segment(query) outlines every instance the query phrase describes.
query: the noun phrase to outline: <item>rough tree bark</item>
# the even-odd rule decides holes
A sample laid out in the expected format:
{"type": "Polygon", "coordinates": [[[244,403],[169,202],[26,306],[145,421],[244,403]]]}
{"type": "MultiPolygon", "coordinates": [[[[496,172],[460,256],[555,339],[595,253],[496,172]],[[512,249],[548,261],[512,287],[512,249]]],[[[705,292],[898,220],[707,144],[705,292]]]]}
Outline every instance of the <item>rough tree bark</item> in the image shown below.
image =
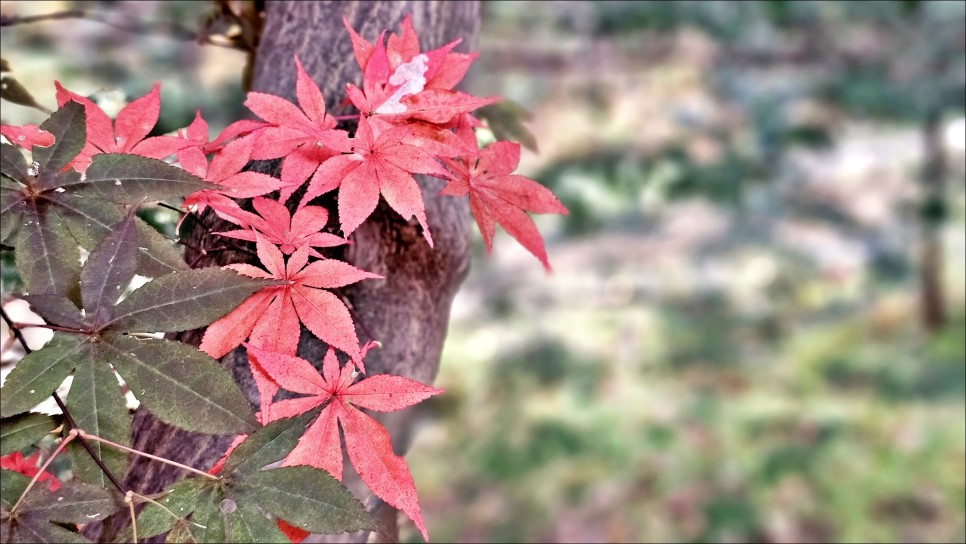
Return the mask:
{"type": "MultiPolygon", "coordinates": [[[[436,196],[443,183],[431,178],[419,179],[435,247],[430,249],[415,222],[405,222],[382,201],[373,216],[351,235],[352,242],[342,257],[355,266],[382,275],[385,280],[368,280],[341,291],[352,312],[361,339],[379,339],[383,348],[371,351],[365,362],[369,373],[393,373],[431,384],[437,373],[451,302],[469,267],[468,206],[464,200],[436,196]]],[[[295,54],[322,90],[330,113],[339,114],[345,83],[362,81],[342,19],[343,15],[363,37],[373,41],[382,29],[396,29],[406,14],[411,13],[423,50],[435,48],[461,37],[463,41],[456,50],[466,52],[475,49],[480,20],[479,2],[422,2],[386,1],[322,2],[282,1],[266,3],[265,21],[253,68],[252,90],[274,94],[295,101],[295,54]]],[[[165,425],[140,409],[134,417],[133,447],[203,469],[209,468],[222,454],[233,437],[191,433],[165,425]]],[[[142,494],[155,493],[186,474],[170,466],[132,456],[124,484],[142,494]]],[[[398,454],[404,453],[408,446],[413,411],[376,415],[387,426],[398,454]]],[[[257,396],[243,348],[223,357],[222,364],[229,368],[253,404],[257,405],[257,396]]],[[[186,259],[199,267],[253,261],[249,255],[239,252],[224,252],[200,257],[189,249],[186,259]]],[[[389,533],[372,538],[396,538],[396,511],[373,497],[365,497],[366,504],[389,533]]],[[[215,224],[210,229],[194,228],[188,240],[193,247],[214,247],[220,243],[209,233],[226,229],[211,214],[204,219],[215,224]]],[[[303,328],[298,354],[311,361],[320,361],[326,347],[303,328]]],[[[125,515],[104,522],[103,530],[94,526],[86,533],[103,541],[112,540],[128,523],[125,515]]],[[[345,481],[361,499],[365,492],[354,473],[347,470],[345,481]]],[[[198,345],[203,330],[179,334],[179,340],[198,345]]],[[[365,541],[368,535],[354,534],[328,540],[365,541]]],[[[329,202],[330,222],[338,221],[335,207],[329,202]]],[[[253,166],[272,173],[278,164],[253,166]]]]}

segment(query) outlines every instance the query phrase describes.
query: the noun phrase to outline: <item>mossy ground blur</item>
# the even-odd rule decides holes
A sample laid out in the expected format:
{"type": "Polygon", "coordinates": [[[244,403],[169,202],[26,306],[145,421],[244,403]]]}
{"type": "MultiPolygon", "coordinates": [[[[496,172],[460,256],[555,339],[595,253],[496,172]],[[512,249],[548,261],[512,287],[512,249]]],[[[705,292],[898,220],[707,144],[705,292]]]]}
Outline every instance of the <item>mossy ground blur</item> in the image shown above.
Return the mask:
{"type": "MultiPolygon", "coordinates": [[[[479,60],[468,83],[476,94],[502,94],[531,110],[539,154],[524,152],[522,172],[552,187],[571,210],[570,217],[539,217],[555,273],[546,277],[537,261],[502,234],[488,257],[478,240],[472,271],[456,302],[438,383],[447,393],[428,402],[408,459],[434,541],[859,541],[950,542],[966,540],[966,332],[966,199],[962,115],[964,38],[962,4],[938,2],[771,2],[498,2],[486,5],[479,60]],[[919,272],[924,189],[920,179],[923,113],[937,103],[944,107],[944,143],[948,166],[942,241],[947,324],[931,333],[920,323],[919,272]]],[[[50,106],[54,77],[87,92],[113,85],[136,97],[155,79],[165,80],[164,106],[170,128],[186,125],[198,104],[213,121],[213,132],[241,113],[239,75],[245,59],[236,53],[116,34],[99,50],[125,52],[76,58],[56,43],[50,26],[19,34],[4,29],[4,52],[18,76],[50,106]],[[148,74],[133,68],[146,57],[156,64],[148,74]]],[[[124,2],[100,7],[193,23],[201,9],[184,2],[148,9],[124,2]]],[[[84,29],[78,44],[102,43],[103,26],[74,22],[84,29]]],[[[4,105],[4,117],[30,123],[29,114],[4,105]]],[[[404,525],[404,538],[419,540],[412,528],[404,525]]]]}

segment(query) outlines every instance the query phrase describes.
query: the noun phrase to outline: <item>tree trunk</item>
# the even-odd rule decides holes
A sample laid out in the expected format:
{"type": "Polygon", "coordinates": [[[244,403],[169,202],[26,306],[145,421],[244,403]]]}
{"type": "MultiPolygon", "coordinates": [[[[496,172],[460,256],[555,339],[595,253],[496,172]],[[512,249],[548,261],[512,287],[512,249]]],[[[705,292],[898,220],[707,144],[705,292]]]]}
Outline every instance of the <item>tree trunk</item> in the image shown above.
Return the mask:
{"type": "Polygon", "coordinates": [[[921,180],[923,187],[923,198],[921,232],[920,278],[920,298],[922,322],[925,329],[930,332],[938,330],[944,326],[946,319],[945,301],[942,276],[943,266],[941,231],[946,212],[945,183],[946,172],[945,155],[941,137],[942,133],[940,123],[941,115],[938,107],[929,112],[923,125],[924,162],[921,175],[921,180]]]}
{"type": "MultiPolygon", "coordinates": [[[[405,222],[382,201],[373,215],[354,232],[343,257],[356,267],[382,275],[385,279],[364,281],[340,291],[352,312],[360,339],[380,340],[382,348],[371,351],[365,362],[369,374],[392,373],[429,384],[436,377],[452,299],[469,269],[468,206],[466,200],[436,196],[443,183],[431,178],[421,178],[420,184],[435,247],[430,249],[415,222],[405,222]]],[[[374,41],[384,29],[396,30],[406,14],[411,13],[424,52],[462,37],[458,52],[474,50],[480,22],[479,2],[323,2],[279,1],[266,3],[264,26],[252,69],[252,91],[274,94],[295,101],[295,54],[322,90],[330,113],[339,114],[346,82],[360,83],[361,77],[342,19],[343,15],[364,38],[374,41]]],[[[233,437],[191,433],[163,424],[140,408],[134,418],[133,444],[135,448],[206,470],[222,455],[233,437]]],[[[177,468],[132,456],[124,485],[142,494],[156,493],[186,474],[177,468]]],[[[366,497],[356,475],[347,469],[344,480],[388,530],[382,536],[394,541],[396,511],[372,497],[366,497]]],[[[376,415],[390,431],[397,454],[406,452],[412,423],[411,410],[376,415]]],[[[256,406],[257,394],[242,347],[221,359],[256,406]]],[[[248,254],[233,251],[201,256],[189,249],[185,258],[199,267],[254,261],[248,254]]],[[[211,234],[228,226],[209,213],[203,219],[211,228],[194,228],[187,238],[191,246],[200,248],[220,245],[211,234]]],[[[303,328],[298,355],[313,362],[320,361],[327,347],[303,328]]],[[[127,514],[104,521],[103,531],[91,526],[86,535],[109,541],[128,525],[127,514]]],[[[204,331],[198,330],[180,334],[180,341],[197,345],[204,331]]],[[[337,540],[365,542],[367,534],[326,537],[337,540]]],[[[278,160],[274,164],[249,166],[278,175],[278,160]]],[[[338,220],[333,200],[328,205],[331,223],[338,220]]],[[[289,201],[298,202],[298,193],[289,201]]]]}

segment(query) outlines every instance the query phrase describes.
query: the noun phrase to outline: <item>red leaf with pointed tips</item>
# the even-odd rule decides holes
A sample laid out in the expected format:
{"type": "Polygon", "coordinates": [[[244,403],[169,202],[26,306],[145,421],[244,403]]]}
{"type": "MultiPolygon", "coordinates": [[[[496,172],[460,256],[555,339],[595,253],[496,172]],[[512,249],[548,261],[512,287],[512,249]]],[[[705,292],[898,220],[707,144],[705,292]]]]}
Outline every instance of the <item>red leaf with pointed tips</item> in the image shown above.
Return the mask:
{"type": "Polygon", "coordinates": [[[367,116],[387,116],[395,122],[416,119],[442,124],[482,106],[497,101],[498,97],[480,98],[451,90],[466,73],[475,56],[452,52],[459,40],[452,42],[432,51],[421,53],[411,17],[407,16],[402,23],[402,37],[392,33],[384,46],[382,36],[374,44],[370,44],[355,32],[344,17],[343,21],[350,34],[357,61],[363,73],[363,84],[361,89],[350,84],[346,86],[349,100],[367,116]]]}
{"type": "Polygon", "coordinates": [[[299,107],[282,98],[269,94],[253,92],[249,93],[245,105],[254,113],[270,125],[260,131],[258,147],[252,158],[257,160],[272,159],[284,156],[281,177],[283,185],[279,199],[282,203],[308,179],[325,160],[341,152],[350,150],[348,135],[345,131],[335,129],[336,120],[326,113],[323,96],[318,87],[305,71],[296,56],[297,79],[296,92],[299,107]]]}
{"type": "Polygon", "coordinates": [[[374,376],[352,383],[356,378],[352,363],[340,367],[332,347],[323,359],[321,376],[305,359],[271,352],[246,343],[250,358],[280,387],[309,396],[280,401],[271,405],[269,417],[265,421],[292,416],[325,404],[320,414],[308,428],[283,464],[287,466],[304,464],[324,469],[340,480],[342,476],[342,453],[338,429],[341,425],[349,458],[360,477],[373,493],[411,518],[424,538],[428,538],[413,480],[405,460],[393,452],[389,434],[383,426],[353,406],[385,411],[398,410],[419,402],[442,391],[399,376],[374,376]]]}
{"type": "MultiPolygon", "coordinates": [[[[258,197],[251,202],[259,215],[250,215],[246,224],[262,234],[271,242],[278,245],[283,254],[289,255],[301,247],[309,246],[309,255],[319,258],[323,257],[313,248],[322,247],[333,247],[345,244],[346,240],[333,234],[321,232],[328,221],[328,213],[326,209],[318,206],[305,206],[298,209],[292,216],[284,205],[275,200],[258,197]]],[[[216,233],[220,235],[254,242],[256,238],[254,230],[234,230],[216,233]]]]}
{"type": "Polygon", "coordinates": [[[12,143],[30,150],[33,146],[48,147],[54,143],[54,136],[50,133],[41,129],[36,125],[29,124],[20,126],[4,125],[0,126],[0,133],[12,143]]]}
{"type": "MultiPolygon", "coordinates": [[[[453,175],[441,192],[445,195],[458,196],[469,195],[471,211],[479,227],[488,252],[492,247],[492,240],[495,233],[495,224],[499,224],[531,253],[539,259],[547,271],[551,270],[547,257],[542,237],[527,213],[558,213],[566,215],[568,211],[549,190],[530,178],[512,174],[520,160],[520,145],[514,142],[498,141],[479,151],[478,157],[454,159],[442,159],[453,175]]],[[[459,136],[468,144],[475,141],[475,136],[467,121],[461,121],[458,130],[459,136]]]]}
{"type": "Polygon", "coordinates": [[[354,153],[330,159],[337,166],[334,170],[342,179],[331,179],[313,178],[302,201],[303,205],[322,192],[320,186],[330,189],[332,185],[340,186],[338,205],[342,231],[347,235],[354,231],[374,210],[381,194],[395,211],[407,220],[414,216],[423,228],[423,232],[428,242],[432,245],[420,189],[411,173],[418,173],[445,176],[446,172],[431,154],[420,148],[404,141],[412,135],[407,126],[396,127],[376,135],[366,119],[361,119],[354,141],[354,153]]]}
{"type": "Polygon", "coordinates": [[[282,185],[280,180],[269,175],[250,171],[242,171],[251,157],[255,139],[248,137],[233,141],[220,150],[209,162],[200,147],[187,148],[178,153],[179,162],[185,170],[213,184],[218,185],[218,189],[203,190],[186,196],[183,204],[187,209],[196,206],[199,213],[210,206],[220,217],[240,225],[246,225],[252,214],[243,211],[233,199],[250,198],[268,193],[278,189],[282,185]]]}
{"type": "Polygon", "coordinates": [[[351,284],[363,279],[380,277],[335,260],[322,260],[307,265],[309,246],[304,246],[294,252],[286,261],[281,251],[260,234],[256,236],[256,251],[267,271],[248,265],[236,264],[229,267],[240,273],[253,277],[285,280],[287,284],[264,288],[242,303],[249,311],[245,313],[236,310],[214,322],[206,331],[199,349],[218,359],[248,337],[253,345],[272,348],[282,353],[294,355],[300,333],[299,322],[303,323],[319,339],[357,359],[359,358],[359,342],[348,310],[339,298],[325,290],[351,284]]]}
{"type": "Polygon", "coordinates": [[[160,111],[160,85],[156,83],[148,94],[132,101],[121,110],[113,122],[93,101],[70,91],[61,86],[59,82],[55,82],[57,103],[59,107],[72,100],[84,105],[86,114],[87,144],[82,150],[67,166],[81,171],[85,170],[90,163],[92,156],[99,153],[128,153],[158,159],[162,159],[173,154],[188,144],[184,139],[172,136],[147,137],[157,122],[160,111]]]}

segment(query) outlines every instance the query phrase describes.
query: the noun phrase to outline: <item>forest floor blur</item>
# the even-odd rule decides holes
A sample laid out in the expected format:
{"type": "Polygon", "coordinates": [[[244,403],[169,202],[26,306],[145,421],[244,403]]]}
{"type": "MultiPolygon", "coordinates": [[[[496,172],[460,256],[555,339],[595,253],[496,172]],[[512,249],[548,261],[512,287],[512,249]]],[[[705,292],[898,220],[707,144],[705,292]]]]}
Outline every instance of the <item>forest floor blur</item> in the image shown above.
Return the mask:
{"type": "Polygon", "coordinates": [[[492,255],[480,255],[457,299],[438,383],[445,389],[408,455],[434,537],[443,541],[570,542],[670,541],[779,542],[862,541],[945,542],[965,539],[966,450],[964,313],[966,261],[962,148],[951,153],[950,218],[942,232],[949,323],[931,335],[920,325],[918,280],[921,137],[918,125],[864,118],[827,104],[808,90],[813,66],[778,64],[762,68],[729,65],[713,39],[688,26],[669,35],[636,34],[620,39],[583,38],[506,15],[514,7],[503,5],[481,40],[481,61],[491,69],[472,83],[528,105],[540,154],[524,153],[523,172],[552,186],[573,212],[569,218],[539,217],[555,272],[550,276],[508,236],[497,237],[492,255]],[[829,136],[821,145],[768,145],[803,127],[821,127],[829,136]]]}

